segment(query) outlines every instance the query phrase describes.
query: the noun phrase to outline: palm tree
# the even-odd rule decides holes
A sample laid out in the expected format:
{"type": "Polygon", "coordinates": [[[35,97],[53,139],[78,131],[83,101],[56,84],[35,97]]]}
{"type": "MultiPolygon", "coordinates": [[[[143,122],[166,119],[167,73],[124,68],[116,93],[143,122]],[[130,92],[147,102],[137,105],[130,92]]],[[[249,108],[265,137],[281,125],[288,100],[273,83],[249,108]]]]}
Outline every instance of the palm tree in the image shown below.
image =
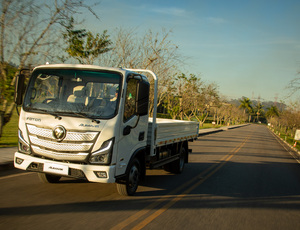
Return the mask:
{"type": "Polygon", "coordinates": [[[257,117],[257,122],[259,122],[259,115],[261,114],[263,106],[259,101],[255,107],[255,109],[257,117]]]}
{"type": "Polygon", "coordinates": [[[239,108],[245,109],[244,110],[244,114],[246,114],[246,111],[249,115],[249,121],[250,123],[251,119],[252,105],[251,107],[252,103],[250,99],[246,97],[244,97],[240,100],[239,100],[241,104],[240,104],[239,108]]]}
{"type": "Polygon", "coordinates": [[[272,105],[272,106],[267,109],[266,116],[270,118],[277,117],[279,117],[279,112],[277,106],[272,105]]]}

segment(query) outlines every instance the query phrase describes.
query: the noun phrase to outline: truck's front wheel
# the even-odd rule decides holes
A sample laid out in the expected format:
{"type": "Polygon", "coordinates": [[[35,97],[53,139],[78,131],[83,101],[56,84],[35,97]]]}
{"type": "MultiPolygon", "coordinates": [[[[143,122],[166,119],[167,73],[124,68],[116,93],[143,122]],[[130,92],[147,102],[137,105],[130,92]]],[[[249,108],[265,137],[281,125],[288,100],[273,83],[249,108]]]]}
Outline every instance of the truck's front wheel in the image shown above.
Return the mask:
{"type": "Polygon", "coordinates": [[[38,176],[41,182],[42,181],[44,183],[55,183],[59,182],[59,181],[61,177],[59,176],[54,175],[50,174],[42,173],[38,173],[38,176]]]}
{"type": "Polygon", "coordinates": [[[138,187],[138,185],[140,180],[141,172],[140,164],[139,160],[135,158],[131,163],[126,174],[126,176],[125,181],[121,182],[117,182],[117,189],[119,194],[122,195],[126,196],[130,196],[134,195],[138,187]]]}

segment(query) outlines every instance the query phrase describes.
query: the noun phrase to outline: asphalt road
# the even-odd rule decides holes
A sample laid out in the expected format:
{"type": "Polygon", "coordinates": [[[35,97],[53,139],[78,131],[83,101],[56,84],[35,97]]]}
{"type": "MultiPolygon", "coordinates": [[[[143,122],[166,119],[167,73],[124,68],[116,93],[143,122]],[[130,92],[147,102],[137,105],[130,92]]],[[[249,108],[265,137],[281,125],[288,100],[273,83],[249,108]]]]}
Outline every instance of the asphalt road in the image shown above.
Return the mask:
{"type": "Polygon", "coordinates": [[[17,170],[0,172],[0,229],[173,229],[300,229],[300,166],[296,158],[281,145],[277,139],[265,126],[252,125],[201,137],[190,145],[193,151],[189,158],[190,163],[185,165],[184,173],[177,175],[170,174],[162,170],[156,170],[148,171],[146,179],[139,188],[135,197],[123,197],[118,195],[114,184],[99,184],[73,180],[65,178],[59,184],[44,184],[39,181],[36,174],[17,170]]]}

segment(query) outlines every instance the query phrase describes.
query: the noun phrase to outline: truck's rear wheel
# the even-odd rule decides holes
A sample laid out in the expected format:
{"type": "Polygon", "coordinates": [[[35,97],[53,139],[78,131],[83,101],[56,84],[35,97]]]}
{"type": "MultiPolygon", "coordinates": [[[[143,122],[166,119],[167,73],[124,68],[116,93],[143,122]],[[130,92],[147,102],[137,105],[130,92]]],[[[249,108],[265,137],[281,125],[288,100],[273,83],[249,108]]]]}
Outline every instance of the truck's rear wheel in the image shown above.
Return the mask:
{"type": "Polygon", "coordinates": [[[179,174],[183,172],[185,162],[186,150],[183,146],[180,150],[179,155],[179,159],[172,162],[164,166],[164,169],[169,172],[179,174]]]}
{"type": "Polygon", "coordinates": [[[38,173],[38,176],[41,182],[42,181],[44,183],[55,183],[59,182],[59,181],[61,177],[62,176],[57,176],[55,175],[43,173],[38,173]]]}
{"type": "Polygon", "coordinates": [[[177,173],[182,173],[182,172],[184,168],[185,163],[185,159],[186,151],[184,147],[182,147],[180,151],[180,155],[178,160],[174,162],[174,172],[177,173]]]}
{"type": "Polygon", "coordinates": [[[130,165],[129,168],[128,172],[126,174],[126,178],[124,182],[117,182],[117,189],[119,194],[122,195],[126,196],[130,196],[134,195],[138,187],[139,181],[140,181],[141,171],[140,164],[139,160],[135,158],[130,165]]]}

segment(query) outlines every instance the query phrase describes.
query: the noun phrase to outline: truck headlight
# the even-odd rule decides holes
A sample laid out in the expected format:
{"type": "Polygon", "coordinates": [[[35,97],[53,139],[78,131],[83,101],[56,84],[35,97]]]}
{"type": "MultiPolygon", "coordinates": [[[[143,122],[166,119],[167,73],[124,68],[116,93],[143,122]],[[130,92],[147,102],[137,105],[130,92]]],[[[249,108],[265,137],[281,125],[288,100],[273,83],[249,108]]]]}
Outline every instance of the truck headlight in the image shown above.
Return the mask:
{"type": "Polygon", "coordinates": [[[104,142],[103,143],[101,147],[98,151],[93,152],[90,157],[89,162],[93,164],[109,164],[111,160],[111,156],[113,151],[114,138],[111,139],[104,142]]]}
{"type": "Polygon", "coordinates": [[[19,138],[18,145],[19,151],[26,154],[31,154],[30,146],[24,139],[23,134],[21,130],[18,130],[18,140],[19,138]]]}

